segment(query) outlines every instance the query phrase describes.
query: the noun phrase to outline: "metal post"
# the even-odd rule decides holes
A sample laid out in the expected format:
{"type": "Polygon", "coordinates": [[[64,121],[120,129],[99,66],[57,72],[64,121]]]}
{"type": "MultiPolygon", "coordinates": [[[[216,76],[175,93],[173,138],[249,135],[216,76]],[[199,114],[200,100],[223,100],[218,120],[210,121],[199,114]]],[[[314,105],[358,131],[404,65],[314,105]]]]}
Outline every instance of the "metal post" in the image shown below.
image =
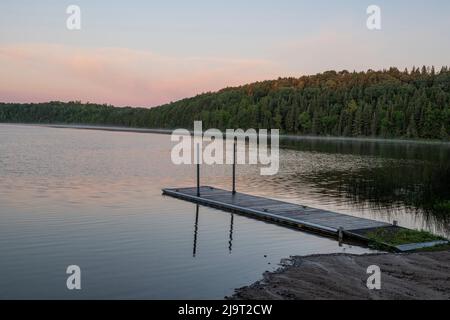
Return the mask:
{"type": "Polygon", "coordinates": [[[232,193],[235,194],[236,192],[236,176],[235,178],[236,172],[236,142],[234,139],[233,150],[233,158],[232,177],[232,193]]]}
{"type": "Polygon", "coordinates": [[[343,227],[339,227],[338,232],[338,236],[339,246],[342,246],[343,238],[344,234],[343,233],[344,230],[343,227]]]}
{"type": "Polygon", "coordinates": [[[197,197],[200,197],[200,149],[198,143],[197,146],[197,197]]]}

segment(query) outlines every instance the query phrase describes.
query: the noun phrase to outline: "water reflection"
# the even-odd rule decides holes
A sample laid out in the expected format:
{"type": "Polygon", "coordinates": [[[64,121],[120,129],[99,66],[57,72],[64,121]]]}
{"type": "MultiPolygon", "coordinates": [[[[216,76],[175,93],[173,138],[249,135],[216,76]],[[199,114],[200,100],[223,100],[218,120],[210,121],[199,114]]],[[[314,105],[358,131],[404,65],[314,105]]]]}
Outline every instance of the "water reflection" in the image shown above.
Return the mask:
{"type": "Polygon", "coordinates": [[[414,141],[389,140],[377,139],[363,139],[359,140],[342,138],[315,138],[309,137],[295,138],[282,138],[279,144],[284,148],[309,152],[315,152],[331,154],[347,154],[371,156],[388,159],[408,159],[423,160],[441,163],[446,163],[450,158],[450,143],[438,142],[414,141]]]}
{"type": "Polygon", "coordinates": [[[199,210],[199,205],[196,205],[195,221],[194,228],[194,234],[193,251],[193,257],[197,256],[196,255],[197,249],[197,244],[198,228],[199,210]]]}
{"type": "MultiPolygon", "coordinates": [[[[0,298],[67,299],[77,298],[88,299],[128,298],[145,299],[215,299],[230,295],[234,289],[258,280],[263,272],[276,269],[280,260],[292,255],[344,252],[360,254],[370,252],[368,249],[349,245],[338,247],[336,241],[205,207],[199,208],[188,202],[161,196],[161,188],[170,187],[195,186],[195,168],[191,166],[174,166],[170,160],[171,148],[170,136],[161,135],[0,125],[0,289],[0,298]],[[65,288],[67,265],[78,264],[85,272],[87,287],[75,295],[65,288]]],[[[297,199],[284,191],[283,176],[289,175],[289,168],[297,168],[304,153],[295,151],[295,155],[286,154],[282,156],[283,168],[279,180],[272,181],[259,175],[257,168],[243,166],[238,169],[238,187],[240,191],[258,194],[265,192],[271,197],[287,194],[292,202],[297,199]]],[[[202,171],[202,182],[229,189],[231,185],[231,166],[203,166],[202,171]]],[[[323,195],[321,200],[331,198],[323,195]]],[[[308,197],[299,197],[303,201],[308,197]]]]}
{"type": "Polygon", "coordinates": [[[231,218],[230,223],[229,238],[229,240],[228,245],[229,243],[228,251],[229,249],[229,254],[233,253],[232,252],[233,237],[233,233],[234,219],[234,215],[232,212],[230,215],[231,218]]]}
{"type": "Polygon", "coordinates": [[[408,216],[402,220],[411,220],[418,216],[423,221],[422,226],[415,223],[415,227],[421,227],[448,236],[450,229],[450,143],[404,143],[384,141],[351,141],[347,140],[307,139],[299,140],[283,140],[283,145],[295,150],[308,153],[302,157],[310,162],[311,153],[321,153],[318,162],[325,162],[324,166],[316,163],[310,170],[289,170],[290,174],[282,175],[286,185],[293,186],[298,186],[306,184],[323,196],[332,197],[345,204],[363,210],[368,209],[372,211],[372,217],[387,220],[393,220],[392,215],[402,213],[408,216]],[[328,154],[335,163],[325,160],[328,154]]]}
{"type": "MultiPolygon", "coordinates": [[[[199,205],[197,204],[194,206],[196,207],[195,212],[194,232],[193,243],[193,251],[192,249],[193,254],[192,254],[194,258],[196,257],[197,253],[197,248],[199,231],[199,205]]],[[[228,236],[228,253],[230,254],[232,253],[233,245],[234,220],[234,214],[230,212],[230,220],[228,236]]]]}
{"type": "Polygon", "coordinates": [[[434,225],[442,232],[449,232],[450,212],[449,202],[450,196],[450,167],[435,165],[410,163],[402,165],[396,164],[372,168],[363,168],[353,172],[334,170],[302,176],[304,180],[314,183],[323,193],[330,194],[336,197],[343,197],[353,204],[368,207],[375,210],[383,210],[388,214],[396,213],[401,208],[410,213],[422,215],[429,229],[434,225]]]}

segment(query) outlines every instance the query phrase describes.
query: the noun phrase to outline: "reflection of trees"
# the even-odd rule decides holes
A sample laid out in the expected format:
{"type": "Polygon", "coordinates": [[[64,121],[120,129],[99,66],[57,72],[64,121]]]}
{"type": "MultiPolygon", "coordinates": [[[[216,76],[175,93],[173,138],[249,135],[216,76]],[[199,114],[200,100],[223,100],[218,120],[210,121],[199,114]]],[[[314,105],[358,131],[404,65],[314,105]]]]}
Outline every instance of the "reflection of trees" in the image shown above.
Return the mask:
{"type": "Polygon", "coordinates": [[[318,138],[299,137],[295,138],[281,138],[280,145],[284,148],[305,151],[317,152],[329,154],[340,154],[367,155],[389,159],[409,159],[424,160],[445,163],[450,157],[450,144],[428,143],[401,142],[393,140],[385,140],[375,139],[371,140],[363,139],[359,140],[327,138],[318,138]]]}
{"type": "Polygon", "coordinates": [[[435,220],[443,225],[450,222],[450,209],[447,205],[450,198],[450,165],[413,164],[409,163],[404,165],[386,166],[371,168],[365,168],[355,171],[345,172],[337,170],[331,170],[304,176],[303,178],[315,184],[321,189],[330,191],[334,194],[345,197],[355,203],[367,203],[378,209],[394,209],[403,206],[410,210],[422,213],[427,220],[435,220]]]}

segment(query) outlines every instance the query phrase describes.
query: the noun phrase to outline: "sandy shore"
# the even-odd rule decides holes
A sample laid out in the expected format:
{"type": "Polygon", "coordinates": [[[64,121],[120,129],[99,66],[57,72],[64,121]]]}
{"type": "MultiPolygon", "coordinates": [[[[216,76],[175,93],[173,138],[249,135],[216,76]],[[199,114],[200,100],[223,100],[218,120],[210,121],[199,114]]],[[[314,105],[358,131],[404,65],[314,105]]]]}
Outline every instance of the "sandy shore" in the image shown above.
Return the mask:
{"type": "Polygon", "coordinates": [[[298,257],[291,257],[290,265],[282,267],[276,272],[264,274],[264,278],[250,286],[237,289],[235,295],[230,299],[371,299],[450,299],[450,251],[441,251],[439,252],[429,252],[405,254],[375,254],[362,256],[343,254],[321,255],[298,257]],[[365,284],[369,276],[366,272],[369,265],[378,265],[381,269],[381,290],[369,290],[365,284]]]}

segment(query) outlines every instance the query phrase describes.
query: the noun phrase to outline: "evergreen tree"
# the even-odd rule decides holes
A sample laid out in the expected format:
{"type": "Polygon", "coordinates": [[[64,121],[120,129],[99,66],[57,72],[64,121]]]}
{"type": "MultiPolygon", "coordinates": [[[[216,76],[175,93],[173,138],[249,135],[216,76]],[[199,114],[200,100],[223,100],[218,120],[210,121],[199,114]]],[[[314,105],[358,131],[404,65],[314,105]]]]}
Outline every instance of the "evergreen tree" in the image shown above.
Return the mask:
{"type": "Polygon", "coordinates": [[[277,128],[288,134],[304,134],[383,137],[437,139],[448,139],[448,131],[450,127],[450,69],[444,65],[438,73],[433,66],[424,68],[413,67],[409,73],[407,69],[401,72],[396,67],[381,71],[349,72],[345,70],[340,72],[330,71],[316,75],[259,82],[235,88],[227,88],[214,93],[207,93],[154,108],[117,108],[112,106],[87,103],[75,101],[64,103],[56,101],[38,104],[0,103],[0,122],[37,123],[64,123],[108,125],[155,128],[186,128],[191,129],[195,120],[203,120],[205,129],[215,127],[220,129],[233,128],[277,128]]]}

